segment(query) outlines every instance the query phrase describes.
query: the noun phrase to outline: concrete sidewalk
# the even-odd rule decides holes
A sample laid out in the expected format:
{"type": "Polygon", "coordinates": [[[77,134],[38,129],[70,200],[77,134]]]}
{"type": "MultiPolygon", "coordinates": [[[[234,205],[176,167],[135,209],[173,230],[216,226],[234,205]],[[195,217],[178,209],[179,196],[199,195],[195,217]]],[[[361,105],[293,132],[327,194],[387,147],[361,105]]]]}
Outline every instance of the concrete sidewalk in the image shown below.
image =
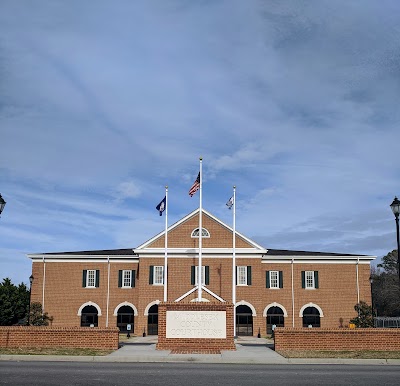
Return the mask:
{"type": "Polygon", "coordinates": [[[221,354],[173,354],[168,350],[156,350],[157,336],[149,336],[147,337],[134,337],[124,340],[120,349],[106,356],[67,356],[45,355],[0,355],[0,360],[5,361],[65,361],[88,362],[140,362],[144,363],[165,362],[175,363],[180,362],[192,362],[222,364],[262,364],[269,365],[306,364],[331,364],[374,365],[400,365],[400,360],[390,359],[362,359],[298,358],[288,359],[281,356],[273,350],[273,341],[262,338],[248,337],[239,337],[235,341],[236,347],[236,351],[222,351],[221,354]]]}

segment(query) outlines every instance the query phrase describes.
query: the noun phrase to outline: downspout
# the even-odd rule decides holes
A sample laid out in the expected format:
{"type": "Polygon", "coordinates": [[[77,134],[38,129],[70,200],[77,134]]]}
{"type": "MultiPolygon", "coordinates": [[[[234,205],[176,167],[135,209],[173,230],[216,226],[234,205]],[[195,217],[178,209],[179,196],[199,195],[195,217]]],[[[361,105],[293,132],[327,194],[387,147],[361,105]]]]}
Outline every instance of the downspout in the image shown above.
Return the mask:
{"type": "Polygon", "coordinates": [[[107,299],[106,316],[106,327],[108,327],[109,323],[109,307],[110,289],[110,259],[108,255],[107,257],[108,268],[107,293],[107,299]]]}
{"type": "Polygon", "coordinates": [[[291,274],[292,298],[292,326],[294,329],[295,325],[295,313],[294,296],[294,260],[292,257],[291,264],[291,274]]]}
{"type": "Polygon", "coordinates": [[[42,309],[43,315],[45,312],[45,286],[46,272],[46,268],[45,264],[46,264],[45,258],[46,257],[42,256],[43,266],[43,277],[42,294],[42,309]]]}
{"type": "Polygon", "coordinates": [[[357,289],[357,305],[360,301],[360,297],[359,280],[359,257],[357,257],[356,269],[356,273],[357,289]]]}

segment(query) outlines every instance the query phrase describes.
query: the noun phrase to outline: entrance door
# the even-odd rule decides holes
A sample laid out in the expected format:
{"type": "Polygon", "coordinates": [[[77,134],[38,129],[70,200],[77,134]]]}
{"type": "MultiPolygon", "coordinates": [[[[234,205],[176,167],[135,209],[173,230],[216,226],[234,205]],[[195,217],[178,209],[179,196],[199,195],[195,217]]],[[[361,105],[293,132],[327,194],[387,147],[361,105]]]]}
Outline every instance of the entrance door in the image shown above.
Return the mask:
{"type": "Polygon", "coordinates": [[[284,314],[283,310],[279,307],[272,307],[268,309],[267,314],[267,319],[266,317],[267,323],[267,334],[272,334],[272,326],[274,325],[277,327],[284,327],[284,314]]]}
{"type": "Polygon", "coordinates": [[[148,335],[158,335],[158,305],[154,305],[150,307],[148,314],[148,335]]]}
{"type": "Polygon", "coordinates": [[[85,306],[82,311],[81,316],[81,327],[88,327],[92,326],[97,327],[98,325],[98,312],[96,307],[92,306],[85,306]]]}
{"type": "Polygon", "coordinates": [[[251,309],[247,306],[245,305],[241,305],[237,307],[236,308],[236,332],[238,336],[253,336],[253,318],[251,309]]]}
{"type": "Polygon", "coordinates": [[[130,333],[134,333],[134,313],[133,309],[129,306],[123,306],[119,308],[117,316],[117,326],[120,330],[120,332],[127,332],[127,325],[130,324],[131,328],[130,333]]]}

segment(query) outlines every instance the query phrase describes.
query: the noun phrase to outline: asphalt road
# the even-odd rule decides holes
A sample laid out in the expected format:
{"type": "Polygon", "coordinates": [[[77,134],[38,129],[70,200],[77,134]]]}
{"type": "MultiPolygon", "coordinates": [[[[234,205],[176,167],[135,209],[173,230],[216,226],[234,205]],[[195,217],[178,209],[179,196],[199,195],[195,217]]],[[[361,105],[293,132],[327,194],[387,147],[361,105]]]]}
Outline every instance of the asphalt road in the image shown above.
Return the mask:
{"type": "Polygon", "coordinates": [[[2,361],[0,365],[0,385],[131,385],[161,385],[165,386],[190,385],[308,385],[394,385],[400,385],[400,366],[383,365],[379,366],[357,365],[247,365],[184,363],[96,363],[74,362],[28,362],[2,361]]]}

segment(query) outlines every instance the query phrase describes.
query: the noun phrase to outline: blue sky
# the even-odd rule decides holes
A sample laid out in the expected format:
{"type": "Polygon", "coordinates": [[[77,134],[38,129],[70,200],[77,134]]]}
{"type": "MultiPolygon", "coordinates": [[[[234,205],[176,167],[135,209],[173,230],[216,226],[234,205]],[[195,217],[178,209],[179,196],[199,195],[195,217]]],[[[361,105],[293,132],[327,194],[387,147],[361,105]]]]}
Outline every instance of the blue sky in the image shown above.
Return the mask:
{"type": "Polygon", "coordinates": [[[396,247],[395,224],[389,205],[400,192],[399,131],[400,61],[400,4],[396,1],[164,1],[27,1],[2,0],[0,16],[0,191],[7,203],[0,220],[0,278],[9,277],[15,282],[27,281],[32,269],[27,253],[136,247],[164,229],[164,220],[154,208],[164,196],[164,185],[169,185],[169,221],[170,225],[199,206],[198,193],[191,199],[187,193],[199,171],[199,157],[203,156],[203,207],[228,224],[232,224],[232,213],[224,206],[232,193],[232,186],[237,185],[237,230],[267,248],[369,254],[380,257],[396,247]]]}

